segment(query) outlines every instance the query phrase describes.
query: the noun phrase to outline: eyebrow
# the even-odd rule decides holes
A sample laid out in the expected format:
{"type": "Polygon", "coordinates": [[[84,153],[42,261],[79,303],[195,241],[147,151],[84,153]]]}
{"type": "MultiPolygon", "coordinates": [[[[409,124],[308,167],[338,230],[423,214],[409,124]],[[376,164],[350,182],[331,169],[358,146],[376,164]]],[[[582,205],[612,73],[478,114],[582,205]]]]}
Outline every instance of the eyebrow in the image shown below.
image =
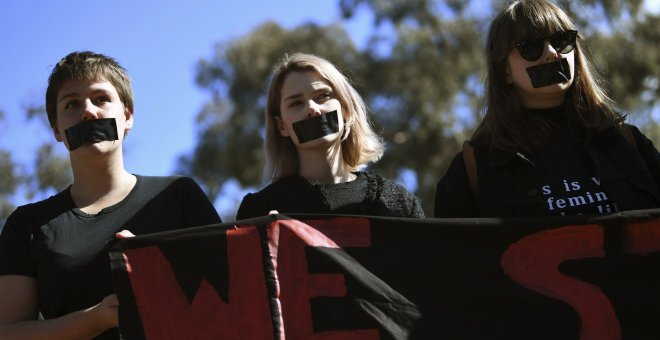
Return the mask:
{"type": "Polygon", "coordinates": [[[71,92],[62,96],[58,99],[58,103],[60,103],[64,101],[65,99],[73,97],[78,97],[78,93],[76,92],[71,92]]]}
{"type": "Polygon", "coordinates": [[[302,93],[297,93],[299,94],[295,94],[287,97],[282,100],[285,101],[286,101],[298,98],[303,96],[302,93]]]}
{"type": "MultiPolygon", "coordinates": [[[[75,97],[73,98],[80,96],[79,92],[73,91],[71,92],[66,94],[59,98],[58,103],[60,103],[66,99],[68,98],[75,97]]],[[[95,95],[99,94],[99,93],[108,95],[110,94],[108,90],[101,88],[96,88],[98,89],[94,89],[91,91],[91,95],[95,95]]]]}
{"type": "MultiPolygon", "coordinates": [[[[316,94],[322,92],[334,92],[334,89],[330,86],[326,84],[324,84],[318,88],[314,89],[312,93],[316,94]]],[[[284,102],[288,100],[296,99],[303,96],[303,94],[302,93],[298,93],[287,97],[282,100],[284,102]]]]}

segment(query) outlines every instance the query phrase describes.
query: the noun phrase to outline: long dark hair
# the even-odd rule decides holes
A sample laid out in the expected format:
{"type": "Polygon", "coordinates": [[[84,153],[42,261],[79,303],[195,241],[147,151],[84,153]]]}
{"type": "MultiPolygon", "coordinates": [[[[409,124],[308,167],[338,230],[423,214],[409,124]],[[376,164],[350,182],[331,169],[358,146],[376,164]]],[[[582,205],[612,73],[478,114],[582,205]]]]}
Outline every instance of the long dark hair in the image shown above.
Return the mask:
{"type": "MultiPolygon", "coordinates": [[[[532,115],[524,114],[521,98],[513,86],[507,83],[506,72],[507,59],[515,42],[529,36],[547,36],[558,31],[567,30],[576,30],[575,25],[560,7],[548,0],[519,0],[512,3],[501,11],[491,23],[486,46],[487,73],[486,78],[486,94],[483,119],[472,137],[473,142],[486,146],[490,149],[532,152],[544,144],[552,128],[551,122],[532,115]]],[[[578,138],[586,140],[603,132],[611,127],[622,123],[625,118],[614,109],[613,101],[604,92],[602,82],[585,56],[580,36],[578,35],[574,56],[575,60],[574,81],[566,94],[565,105],[568,123],[571,130],[578,138]]]]}

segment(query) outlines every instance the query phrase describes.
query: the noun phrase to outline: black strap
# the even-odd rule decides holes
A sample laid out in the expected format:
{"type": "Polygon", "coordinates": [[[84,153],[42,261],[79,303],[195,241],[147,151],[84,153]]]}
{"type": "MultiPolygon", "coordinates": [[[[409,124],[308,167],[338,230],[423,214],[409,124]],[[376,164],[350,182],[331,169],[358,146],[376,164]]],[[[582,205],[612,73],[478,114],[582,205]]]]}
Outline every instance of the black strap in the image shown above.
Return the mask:
{"type": "Polygon", "coordinates": [[[474,149],[472,145],[466,140],[463,144],[463,156],[467,174],[469,183],[475,200],[478,198],[478,194],[477,169],[476,162],[474,154],[474,149]]]}
{"type": "Polygon", "coordinates": [[[623,136],[633,147],[637,148],[637,144],[631,127],[628,124],[622,123],[619,129],[623,136]]]}

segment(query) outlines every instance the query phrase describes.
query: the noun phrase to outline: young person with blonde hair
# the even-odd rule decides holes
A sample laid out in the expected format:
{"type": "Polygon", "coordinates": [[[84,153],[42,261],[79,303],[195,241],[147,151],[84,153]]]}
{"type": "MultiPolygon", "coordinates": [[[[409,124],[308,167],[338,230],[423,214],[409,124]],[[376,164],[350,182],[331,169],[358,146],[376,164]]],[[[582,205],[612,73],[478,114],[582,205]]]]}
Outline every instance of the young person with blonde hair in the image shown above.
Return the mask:
{"type": "Polygon", "coordinates": [[[384,152],[383,140],[373,131],[365,103],[343,74],[331,62],[311,54],[297,53],[286,57],[275,67],[269,87],[265,114],[266,138],[265,142],[266,160],[264,176],[269,185],[259,192],[246,195],[238,210],[237,219],[266,215],[272,210],[284,213],[304,213],[347,214],[414,217],[424,217],[419,200],[401,186],[371,172],[363,171],[368,164],[378,161],[384,152]]]}

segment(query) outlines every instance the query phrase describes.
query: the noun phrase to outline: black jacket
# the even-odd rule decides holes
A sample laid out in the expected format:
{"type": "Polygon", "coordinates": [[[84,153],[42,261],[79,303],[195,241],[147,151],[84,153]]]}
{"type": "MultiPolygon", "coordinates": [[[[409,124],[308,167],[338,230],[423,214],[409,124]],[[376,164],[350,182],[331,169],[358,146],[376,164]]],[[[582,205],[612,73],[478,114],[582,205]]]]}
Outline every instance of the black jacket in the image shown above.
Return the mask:
{"type": "MultiPolygon", "coordinates": [[[[462,153],[455,157],[447,172],[438,183],[436,188],[434,217],[495,217],[540,216],[546,215],[543,204],[540,184],[534,163],[529,160],[520,152],[490,151],[475,145],[474,152],[477,165],[477,179],[478,184],[477,197],[472,194],[462,153]]],[[[613,128],[607,133],[583,144],[605,191],[617,205],[620,211],[655,208],[660,207],[660,154],[651,141],[647,138],[635,127],[631,126],[635,141],[634,145],[627,141],[617,129],[613,128]]]]}

